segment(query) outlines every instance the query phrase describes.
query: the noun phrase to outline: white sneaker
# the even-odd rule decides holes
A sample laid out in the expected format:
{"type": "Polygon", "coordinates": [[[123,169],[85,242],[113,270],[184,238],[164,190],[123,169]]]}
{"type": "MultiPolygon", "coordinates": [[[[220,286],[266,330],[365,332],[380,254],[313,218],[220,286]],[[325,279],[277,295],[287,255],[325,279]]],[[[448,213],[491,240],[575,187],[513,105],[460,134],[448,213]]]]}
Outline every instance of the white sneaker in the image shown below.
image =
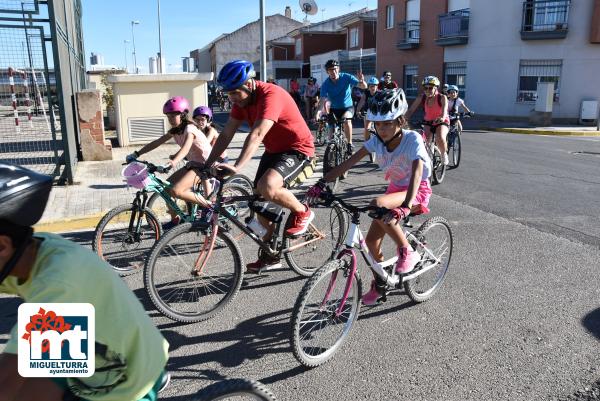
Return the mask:
{"type": "Polygon", "coordinates": [[[449,160],[448,155],[449,154],[445,153],[443,155],[443,163],[445,166],[449,165],[449,160]]]}

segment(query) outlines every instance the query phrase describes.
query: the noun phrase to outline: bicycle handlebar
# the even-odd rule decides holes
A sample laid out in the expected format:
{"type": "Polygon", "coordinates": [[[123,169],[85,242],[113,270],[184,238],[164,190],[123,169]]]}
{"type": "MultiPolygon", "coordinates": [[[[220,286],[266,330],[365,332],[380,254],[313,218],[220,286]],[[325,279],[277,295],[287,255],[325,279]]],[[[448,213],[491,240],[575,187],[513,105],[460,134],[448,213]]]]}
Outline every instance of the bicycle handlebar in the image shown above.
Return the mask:
{"type": "MultiPolygon", "coordinates": [[[[148,172],[150,173],[154,173],[156,172],[161,173],[165,173],[169,172],[172,168],[171,164],[166,164],[162,166],[158,166],[150,162],[145,161],[137,159],[135,159],[130,162],[137,162],[146,165],[148,168],[148,172]]],[[[126,165],[131,163],[122,163],[122,165],[126,165]]]]}
{"type": "Polygon", "coordinates": [[[368,214],[370,218],[377,219],[381,219],[391,210],[384,207],[380,207],[371,205],[360,207],[346,203],[344,200],[332,193],[327,191],[321,192],[320,198],[324,200],[326,205],[329,205],[335,201],[339,203],[344,209],[353,214],[369,212],[368,214]]]}

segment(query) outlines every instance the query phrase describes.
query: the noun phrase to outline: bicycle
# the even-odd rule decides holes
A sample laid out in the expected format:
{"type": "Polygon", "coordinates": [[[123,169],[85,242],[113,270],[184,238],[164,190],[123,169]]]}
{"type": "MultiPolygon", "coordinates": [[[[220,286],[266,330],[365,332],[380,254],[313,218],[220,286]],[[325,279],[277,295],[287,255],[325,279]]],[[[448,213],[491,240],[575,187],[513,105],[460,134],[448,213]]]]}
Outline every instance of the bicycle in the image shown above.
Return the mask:
{"type": "MultiPolygon", "coordinates": [[[[239,291],[244,276],[242,255],[237,243],[230,235],[234,227],[253,240],[259,247],[259,257],[283,258],[298,275],[308,277],[325,262],[333,258],[341,244],[345,228],[345,217],[341,209],[335,205],[331,209],[313,208],[315,218],[304,235],[296,237],[283,236],[284,210],[273,204],[259,203],[260,197],[256,195],[226,196],[219,190],[208,214],[208,220],[195,223],[186,223],[173,228],[152,247],[144,269],[144,283],[150,298],[160,313],[176,321],[189,323],[207,320],[223,310],[235,297],[239,291]],[[232,205],[240,204],[250,212],[246,220],[252,220],[254,212],[264,214],[266,209],[274,206],[280,210],[270,214],[279,216],[274,222],[274,232],[270,240],[265,241],[256,234],[241,220],[241,216],[232,213],[232,205]],[[216,240],[222,241],[220,247],[216,240]]],[[[209,173],[204,169],[201,176],[210,177],[209,173]]]]}
{"type": "MultiPolygon", "coordinates": [[[[323,175],[325,175],[331,170],[342,163],[351,156],[348,151],[348,143],[345,137],[343,126],[343,124],[348,118],[337,119],[333,114],[329,114],[329,126],[331,130],[330,137],[324,154],[323,163],[323,175]]],[[[340,179],[344,179],[347,178],[347,171],[343,175],[335,179],[335,181],[331,181],[330,186],[333,192],[337,188],[340,179]]]]}
{"type": "MultiPolygon", "coordinates": [[[[199,206],[192,203],[179,201],[172,198],[169,191],[173,184],[157,177],[156,173],[167,173],[171,168],[155,165],[149,162],[137,160],[140,165],[146,168],[147,176],[137,192],[132,203],[117,206],[106,213],[98,223],[95,229],[94,237],[91,248],[121,276],[126,276],[140,270],[143,265],[145,255],[156,241],[164,234],[161,221],[161,210],[165,216],[168,207],[178,215],[182,222],[191,222],[196,219],[200,211],[199,206]],[[156,213],[151,207],[156,203],[158,198],[162,199],[164,207],[156,213]]],[[[235,191],[239,194],[249,195],[253,193],[246,188],[248,178],[240,175],[234,175],[225,184],[229,192],[235,191]],[[244,181],[244,185],[238,184],[244,181]]],[[[198,185],[196,192],[202,196],[202,186],[198,185]]],[[[216,192],[216,186],[208,198],[209,200],[216,192]]]]}
{"type": "Polygon", "coordinates": [[[326,141],[326,138],[328,134],[328,125],[326,116],[322,116],[317,122],[317,128],[315,134],[315,145],[319,147],[324,145],[326,141]]]}
{"type": "Polygon", "coordinates": [[[215,383],[201,390],[196,395],[194,400],[201,401],[212,401],[232,399],[241,399],[238,397],[244,397],[243,399],[247,399],[246,397],[256,400],[267,401],[276,401],[276,398],[270,390],[264,385],[258,381],[243,379],[229,379],[224,381],[215,383]]]}
{"type": "Polygon", "coordinates": [[[437,129],[437,125],[434,125],[433,121],[421,121],[416,124],[420,127],[420,132],[423,137],[427,151],[431,160],[431,179],[432,185],[441,184],[445,176],[446,170],[446,166],[443,162],[442,154],[441,152],[435,143],[435,136],[437,129]],[[425,125],[431,127],[431,140],[427,141],[427,136],[424,129],[425,125]]]}
{"type": "Polygon", "coordinates": [[[462,112],[458,113],[450,114],[450,127],[447,139],[448,145],[448,154],[450,162],[450,166],[453,168],[458,168],[461,158],[462,143],[461,136],[462,130],[458,123],[463,118],[471,117],[471,113],[466,113],[462,112]]]}
{"type": "MultiPolygon", "coordinates": [[[[395,273],[396,257],[378,263],[370,253],[365,243],[364,236],[360,229],[360,215],[368,211],[371,218],[380,218],[387,213],[387,209],[373,206],[359,207],[351,205],[331,193],[322,194],[327,203],[334,201],[341,206],[351,218],[351,224],[345,239],[345,248],[333,259],[320,268],[304,285],[294,305],[291,322],[292,326],[291,342],[294,355],[301,364],[307,367],[316,367],[328,361],[346,340],[359,314],[362,293],[356,251],[358,250],[367,264],[385,285],[386,291],[382,300],[385,301],[389,291],[403,287],[408,296],[415,302],[420,303],[428,300],[439,290],[445,278],[449,265],[453,248],[452,232],[448,221],[441,217],[433,217],[426,220],[417,230],[409,231],[412,226],[408,217],[404,219],[407,239],[413,248],[421,255],[421,259],[413,271],[406,274],[395,273]]],[[[427,212],[424,207],[412,212],[416,215],[427,212]]]]}

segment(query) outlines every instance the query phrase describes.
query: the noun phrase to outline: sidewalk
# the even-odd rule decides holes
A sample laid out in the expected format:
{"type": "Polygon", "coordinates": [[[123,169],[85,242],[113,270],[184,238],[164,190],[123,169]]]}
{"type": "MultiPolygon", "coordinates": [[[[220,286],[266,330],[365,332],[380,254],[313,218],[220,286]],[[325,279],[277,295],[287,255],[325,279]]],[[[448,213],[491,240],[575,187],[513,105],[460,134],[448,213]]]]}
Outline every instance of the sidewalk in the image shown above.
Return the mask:
{"type": "MultiPolygon", "coordinates": [[[[38,231],[63,232],[85,229],[93,229],[104,214],[109,210],[121,204],[131,203],[137,190],[126,186],[121,174],[126,156],[142,146],[138,145],[134,147],[113,148],[113,161],[85,162],[78,162],[75,178],[76,184],[68,186],[53,186],[46,210],[40,221],[34,228],[38,231]]],[[[166,143],[148,154],[144,154],[141,159],[150,161],[156,164],[164,164],[170,155],[176,153],[180,147],[174,143],[166,143]]],[[[228,151],[230,158],[235,159],[239,154],[246,135],[237,134],[234,138],[228,151]]],[[[253,178],[259,159],[255,156],[241,172],[253,178]]]]}
{"type": "Polygon", "coordinates": [[[547,127],[536,127],[532,126],[526,122],[496,121],[492,120],[478,120],[476,115],[473,119],[466,119],[462,120],[463,126],[465,130],[473,130],[492,131],[522,134],[545,135],[568,136],[579,136],[600,137],[600,133],[595,126],[569,125],[559,125],[547,127]]]}

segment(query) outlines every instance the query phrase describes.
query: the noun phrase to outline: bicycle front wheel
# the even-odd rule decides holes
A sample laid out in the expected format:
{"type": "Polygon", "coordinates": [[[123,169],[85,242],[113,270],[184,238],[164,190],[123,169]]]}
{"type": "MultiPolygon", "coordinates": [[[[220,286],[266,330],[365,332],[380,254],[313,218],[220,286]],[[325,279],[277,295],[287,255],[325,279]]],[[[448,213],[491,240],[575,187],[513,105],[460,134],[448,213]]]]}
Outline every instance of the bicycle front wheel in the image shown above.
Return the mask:
{"type": "Polygon", "coordinates": [[[191,223],[185,223],[174,228],[165,234],[153,248],[148,258],[144,271],[144,280],[147,291],[153,303],[161,313],[173,320],[186,323],[204,321],[223,311],[238,293],[243,279],[243,261],[241,253],[236,243],[228,232],[218,231],[215,246],[210,250],[210,232],[191,223]]]}
{"type": "Polygon", "coordinates": [[[319,124],[315,134],[315,142],[316,146],[323,146],[325,143],[326,134],[327,128],[325,125],[319,124]]]}
{"type": "MultiPolygon", "coordinates": [[[[325,175],[339,164],[338,157],[337,145],[333,142],[326,147],[323,159],[323,177],[325,175]]],[[[330,190],[335,191],[338,185],[339,181],[339,176],[333,181],[329,182],[330,190]]]]}
{"type": "Polygon", "coordinates": [[[453,168],[457,168],[459,166],[461,158],[461,136],[459,132],[455,132],[452,144],[449,148],[449,158],[453,168]]]}
{"type": "Polygon", "coordinates": [[[443,180],[445,176],[446,169],[446,165],[444,165],[442,155],[437,146],[435,146],[433,151],[432,164],[433,165],[432,172],[432,184],[440,184],[443,180]]]}
{"type": "Polygon", "coordinates": [[[307,277],[312,275],[316,270],[335,257],[345,237],[347,225],[344,210],[338,205],[334,203],[332,207],[315,206],[311,207],[315,217],[305,233],[298,237],[286,237],[284,240],[284,249],[290,250],[284,254],[288,264],[297,274],[307,277]]]}
{"type": "Polygon", "coordinates": [[[413,301],[418,303],[426,301],[432,297],[440,288],[446,276],[451,258],[453,247],[453,237],[451,228],[449,222],[442,217],[436,216],[425,221],[417,230],[414,235],[421,244],[416,244],[416,250],[421,256],[421,260],[414,271],[415,274],[424,269],[425,272],[411,280],[405,282],[404,287],[407,294],[413,301]]]}
{"type": "Polygon", "coordinates": [[[143,267],[146,255],[162,234],[162,227],[158,219],[150,209],[141,210],[132,204],[127,204],[116,207],[108,212],[99,222],[95,230],[92,246],[93,251],[97,253],[99,257],[106,261],[120,276],[126,276],[141,270],[143,267]]]}
{"type": "Polygon", "coordinates": [[[348,336],[352,327],[358,316],[360,308],[361,286],[357,272],[353,277],[349,278],[350,270],[350,264],[342,259],[337,259],[327,263],[312,276],[304,285],[294,306],[292,317],[292,333],[291,342],[294,355],[301,364],[307,367],[316,367],[328,361],[341,346],[348,336]],[[350,278],[350,291],[342,307],[340,308],[345,288],[350,278]]]}
{"type": "MultiPolygon", "coordinates": [[[[162,224],[166,224],[172,220],[171,214],[169,212],[169,207],[167,203],[163,197],[159,193],[155,192],[149,197],[147,204],[147,208],[152,210],[160,222],[162,224]]],[[[182,212],[188,217],[191,212],[193,208],[192,203],[181,200],[175,198],[171,198],[172,201],[175,202],[182,212]]]]}
{"type": "Polygon", "coordinates": [[[194,399],[198,401],[236,400],[248,400],[271,401],[276,401],[276,397],[261,383],[257,381],[244,379],[230,379],[222,382],[215,383],[201,390],[194,399]]]}

